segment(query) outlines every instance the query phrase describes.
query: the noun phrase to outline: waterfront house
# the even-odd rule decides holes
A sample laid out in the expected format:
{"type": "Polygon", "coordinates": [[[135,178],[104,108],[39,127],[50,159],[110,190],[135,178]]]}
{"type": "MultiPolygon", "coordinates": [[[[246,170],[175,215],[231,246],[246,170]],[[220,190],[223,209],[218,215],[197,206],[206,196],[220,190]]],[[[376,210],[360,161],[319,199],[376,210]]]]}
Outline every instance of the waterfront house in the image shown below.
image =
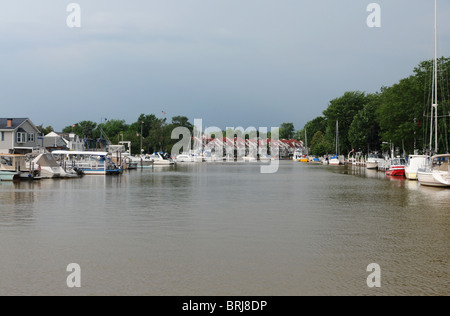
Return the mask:
{"type": "Polygon", "coordinates": [[[43,148],[43,139],[40,135],[40,132],[29,118],[0,118],[0,153],[13,154],[26,154],[43,148]]]}
{"type": "Polygon", "coordinates": [[[68,134],[64,133],[60,133],[52,132],[44,136],[44,144],[45,148],[49,151],[58,150],[83,151],[85,150],[84,142],[74,133],[70,133],[68,134]]]}

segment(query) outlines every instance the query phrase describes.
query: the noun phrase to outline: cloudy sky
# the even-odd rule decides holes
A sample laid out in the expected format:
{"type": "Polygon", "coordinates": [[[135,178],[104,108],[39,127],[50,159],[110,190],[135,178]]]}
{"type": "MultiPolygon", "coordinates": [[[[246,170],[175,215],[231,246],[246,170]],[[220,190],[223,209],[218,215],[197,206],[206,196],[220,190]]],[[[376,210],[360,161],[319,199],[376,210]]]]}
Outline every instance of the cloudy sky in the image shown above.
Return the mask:
{"type": "MultiPolygon", "coordinates": [[[[331,99],[353,90],[376,92],[384,85],[390,85],[409,75],[419,62],[433,57],[434,0],[315,0],[94,0],[16,0],[1,2],[0,8],[0,117],[29,117],[37,124],[51,125],[58,130],[82,120],[124,119],[130,124],[142,113],[162,115],[165,110],[168,118],[179,115],[203,119],[204,125],[224,128],[228,126],[278,126],[283,122],[293,122],[299,130],[309,120],[321,114],[331,99]],[[66,7],[71,1],[81,5],[81,28],[68,29],[66,7]],[[381,5],[382,28],[367,27],[367,7],[373,1],[381,5]]],[[[440,0],[439,14],[441,18],[439,55],[450,56],[450,24],[444,20],[450,15],[450,2],[440,0]]]]}

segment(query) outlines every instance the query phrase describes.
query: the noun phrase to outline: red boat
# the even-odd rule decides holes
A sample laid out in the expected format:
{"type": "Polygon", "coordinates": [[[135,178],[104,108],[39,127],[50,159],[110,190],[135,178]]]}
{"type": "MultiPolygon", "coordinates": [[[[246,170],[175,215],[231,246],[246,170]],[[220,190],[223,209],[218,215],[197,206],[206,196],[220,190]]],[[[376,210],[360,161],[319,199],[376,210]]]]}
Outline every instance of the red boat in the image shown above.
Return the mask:
{"type": "Polygon", "coordinates": [[[389,170],[386,171],[386,175],[389,176],[403,177],[405,176],[406,160],[401,158],[394,158],[396,159],[391,159],[391,164],[389,170]]]}

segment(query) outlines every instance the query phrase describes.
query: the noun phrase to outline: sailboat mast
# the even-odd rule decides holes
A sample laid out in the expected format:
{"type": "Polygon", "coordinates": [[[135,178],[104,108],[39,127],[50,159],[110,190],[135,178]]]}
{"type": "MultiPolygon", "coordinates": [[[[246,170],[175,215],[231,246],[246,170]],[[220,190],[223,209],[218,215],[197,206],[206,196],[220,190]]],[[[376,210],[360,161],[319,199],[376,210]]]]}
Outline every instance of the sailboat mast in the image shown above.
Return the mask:
{"type": "Polygon", "coordinates": [[[433,106],[435,113],[435,151],[437,155],[438,149],[438,81],[437,83],[438,77],[438,62],[437,58],[438,54],[437,49],[438,49],[437,44],[437,39],[438,41],[437,34],[437,0],[435,0],[435,47],[434,68],[434,102],[433,106]]]}

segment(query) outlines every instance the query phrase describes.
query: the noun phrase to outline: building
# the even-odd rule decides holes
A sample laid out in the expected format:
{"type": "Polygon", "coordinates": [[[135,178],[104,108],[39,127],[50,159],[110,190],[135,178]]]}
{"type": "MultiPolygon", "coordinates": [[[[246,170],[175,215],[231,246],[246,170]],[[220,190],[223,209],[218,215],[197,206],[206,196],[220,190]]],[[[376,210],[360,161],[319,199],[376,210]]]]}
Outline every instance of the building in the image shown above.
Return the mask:
{"type": "Polygon", "coordinates": [[[48,151],[59,150],[84,151],[85,148],[84,143],[76,134],[72,133],[69,134],[52,132],[44,136],[44,146],[48,151]]]}
{"type": "Polygon", "coordinates": [[[0,118],[0,153],[21,154],[26,154],[43,148],[43,138],[40,136],[40,132],[29,118],[0,118]]]}

